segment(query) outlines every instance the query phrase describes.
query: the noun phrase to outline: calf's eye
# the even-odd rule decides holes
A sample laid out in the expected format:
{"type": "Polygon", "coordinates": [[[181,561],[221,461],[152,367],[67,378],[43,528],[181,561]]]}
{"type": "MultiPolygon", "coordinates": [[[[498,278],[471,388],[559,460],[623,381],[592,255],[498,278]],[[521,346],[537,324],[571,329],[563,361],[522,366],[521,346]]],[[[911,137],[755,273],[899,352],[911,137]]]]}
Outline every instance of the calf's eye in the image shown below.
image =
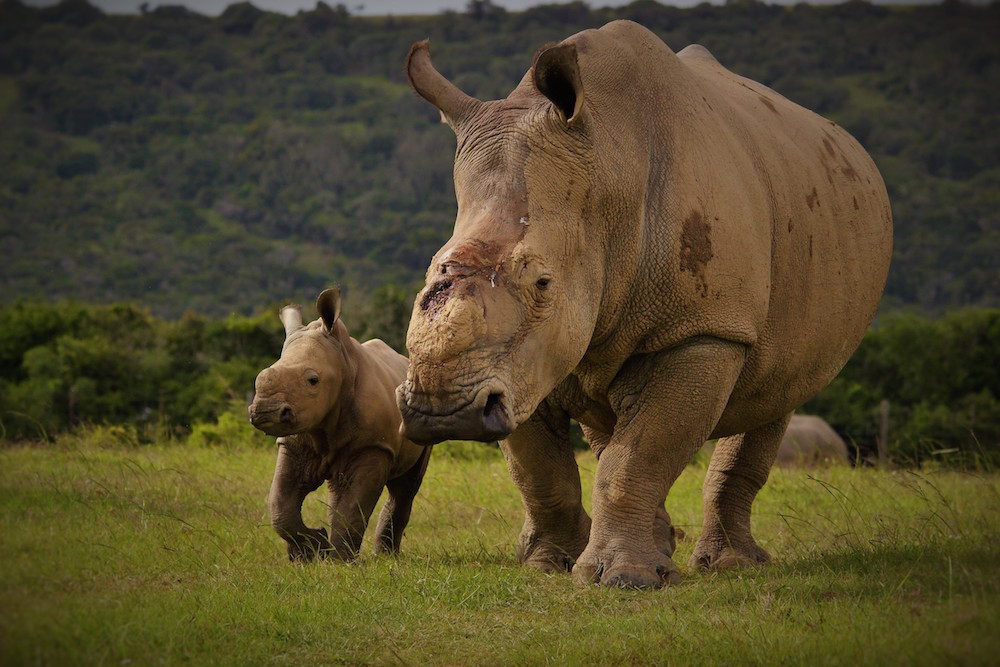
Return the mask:
{"type": "Polygon", "coordinates": [[[550,278],[546,277],[541,277],[536,282],[536,286],[540,289],[546,289],[550,282],[550,278]]]}
{"type": "Polygon", "coordinates": [[[316,376],[310,376],[308,379],[308,383],[313,386],[317,385],[320,379],[316,376]]]}

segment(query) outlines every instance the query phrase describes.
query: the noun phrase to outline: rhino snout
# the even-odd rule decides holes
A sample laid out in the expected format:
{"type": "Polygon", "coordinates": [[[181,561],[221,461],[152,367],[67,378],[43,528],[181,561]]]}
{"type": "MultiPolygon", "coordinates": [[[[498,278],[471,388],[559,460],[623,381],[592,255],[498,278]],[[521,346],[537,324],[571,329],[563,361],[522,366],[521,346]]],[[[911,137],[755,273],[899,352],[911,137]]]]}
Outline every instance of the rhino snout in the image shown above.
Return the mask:
{"type": "Polygon", "coordinates": [[[281,436],[293,433],[296,422],[296,416],[292,407],[286,402],[273,402],[256,400],[248,407],[249,419],[253,426],[270,435],[281,436]]]}
{"type": "Polygon", "coordinates": [[[484,388],[477,392],[473,400],[465,404],[433,411],[427,410],[427,397],[410,391],[403,385],[396,395],[402,417],[400,432],[404,437],[418,444],[429,445],[451,439],[490,442],[505,438],[514,430],[514,424],[506,407],[504,393],[494,388],[484,388]]]}

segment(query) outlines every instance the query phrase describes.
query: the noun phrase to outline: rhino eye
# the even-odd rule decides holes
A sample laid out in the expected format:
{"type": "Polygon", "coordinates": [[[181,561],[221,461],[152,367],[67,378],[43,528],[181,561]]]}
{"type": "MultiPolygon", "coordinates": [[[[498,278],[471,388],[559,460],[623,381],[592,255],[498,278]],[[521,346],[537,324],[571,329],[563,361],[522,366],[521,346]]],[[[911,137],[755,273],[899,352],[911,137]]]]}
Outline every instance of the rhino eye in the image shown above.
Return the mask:
{"type": "Polygon", "coordinates": [[[536,280],[536,285],[539,289],[543,290],[547,288],[549,284],[551,279],[547,277],[543,277],[536,280]]]}
{"type": "Polygon", "coordinates": [[[310,375],[307,379],[307,381],[310,385],[314,386],[318,384],[319,380],[318,376],[314,375],[310,375]]]}

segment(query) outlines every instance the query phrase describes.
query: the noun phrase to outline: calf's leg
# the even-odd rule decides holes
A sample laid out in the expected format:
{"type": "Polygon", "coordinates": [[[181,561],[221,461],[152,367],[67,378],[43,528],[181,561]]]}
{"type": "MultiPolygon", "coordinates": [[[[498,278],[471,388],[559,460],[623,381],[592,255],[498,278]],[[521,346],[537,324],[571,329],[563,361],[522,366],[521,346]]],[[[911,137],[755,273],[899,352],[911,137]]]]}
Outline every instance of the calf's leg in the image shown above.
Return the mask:
{"type": "Polygon", "coordinates": [[[387,481],[392,455],[380,448],[374,447],[354,454],[349,459],[335,462],[327,482],[329,490],[329,517],[331,532],[330,541],[334,555],[345,560],[351,560],[357,557],[369,519],[387,481]]]}
{"type": "Polygon", "coordinates": [[[398,553],[404,530],[408,523],[414,499],[419,489],[431,455],[432,447],[426,447],[420,457],[410,470],[399,477],[387,482],[388,498],[380,513],[376,529],[376,551],[391,553],[398,553]]]}
{"type": "Polygon", "coordinates": [[[268,504],[272,527],[287,543],[287,551],[290,560],[310,561],[318,554],[323,555],[330,547],[326,531],[321,528],[315,529],[307,527],[302,520],[301,510],[304,499],[312,491],[319,487],[323,480],[318,458],[299,448],[293,440],[283,444],[280,440],[274,475],[270,489],[268,504]]]}

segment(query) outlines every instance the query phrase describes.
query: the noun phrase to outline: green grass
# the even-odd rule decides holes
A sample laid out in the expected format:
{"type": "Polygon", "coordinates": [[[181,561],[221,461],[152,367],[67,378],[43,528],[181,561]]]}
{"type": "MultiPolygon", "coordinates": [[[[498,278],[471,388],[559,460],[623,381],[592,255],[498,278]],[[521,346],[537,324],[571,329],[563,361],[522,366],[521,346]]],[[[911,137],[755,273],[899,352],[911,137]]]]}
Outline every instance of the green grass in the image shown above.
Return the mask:
{"type": "Polygon", "coordinates": [[[19,95],[16,80],[10,76],[0,76],[0,113],[5,113],[12,109],[17,102],[19,95]]]}
{"type": "MultiPolygon", "coordinates": [[[[439,446],[416,504],[400,557],[371,556],[369,540],[360,563],[291,564],[268,523],[265,504],[275,452],[248,447],[130,446],[95,437],[77,437],[49,446],[6,446],[0,454],[0,664],[410,664],[809,664],[994,664],[1000,647],[1000,475],[862,470],[775,471],[755,507],[756,535],[777,560],[771,567],[715,574],[687,570],[686,563],[699,529],[702,466],[688,466],[667,502],[676,523],[689,532],[675,559],[685,569],[685,583],[658,592],[576,587],[568,576],[544,575],[517,564],[514,546],[522,518],[519,498],[495,449],[460,443],[439,446]]],[[[308,523],[320,524],[325,512],[320,494],[312,494],[304,506],[308,523]]],[[[579,458],[588,502],[595,461],[586,453],[579,458]]]]}

